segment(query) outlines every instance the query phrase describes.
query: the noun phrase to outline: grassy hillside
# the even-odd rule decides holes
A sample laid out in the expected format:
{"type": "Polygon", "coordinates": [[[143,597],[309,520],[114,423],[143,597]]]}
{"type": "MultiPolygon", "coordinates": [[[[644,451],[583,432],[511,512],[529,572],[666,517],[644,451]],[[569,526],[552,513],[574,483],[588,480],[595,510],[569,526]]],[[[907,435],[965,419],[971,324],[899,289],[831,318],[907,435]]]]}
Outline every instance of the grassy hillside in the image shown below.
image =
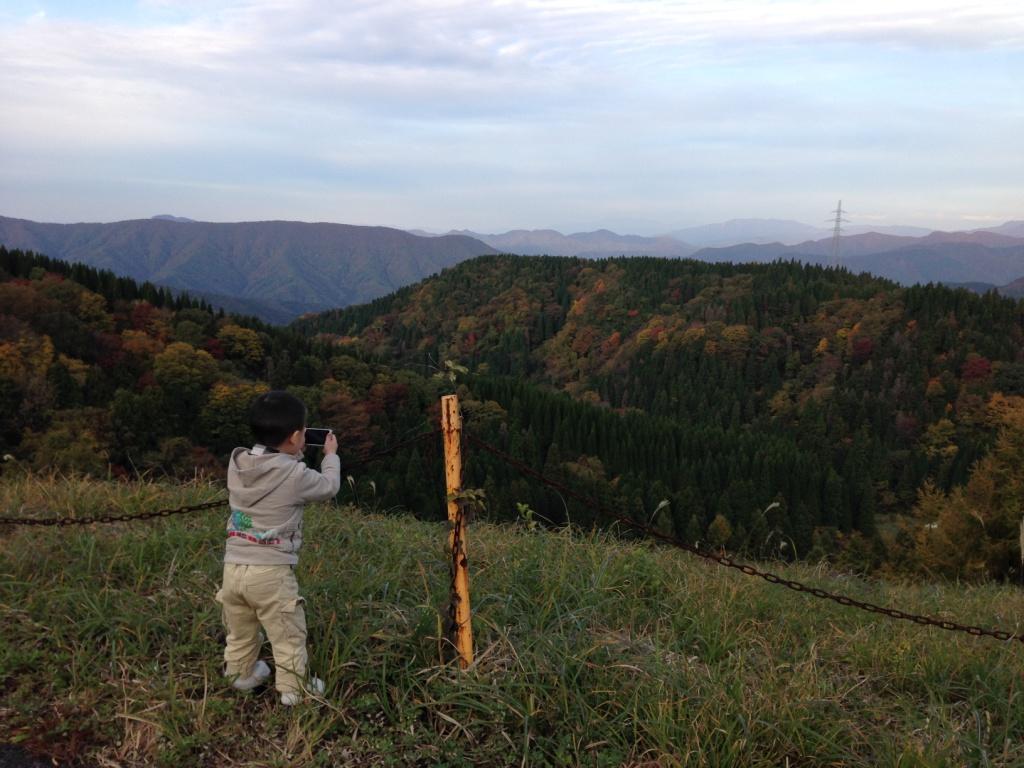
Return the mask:
{"type": "MultiPolygon", "coordinates": [[[[474,525],[469,543],[478,662],[467,674],[440,663],[438,609],[446,602],[445,525],[370,514],[356,509],[318,506],[307,511],[307,542],[298,574],[309,605],[312,668],[328,681],[325,700],[286,711],[269,692],[237,696],[218,675],[221,629],[214,601],[222,542],[220,511],[150,522],[80,529],[6,528],[0,548],[0,740],[97,765],[476,765],[912,766],[1024,764],[1024,648],[875,618],[697,562],[676,551],[576,531],[540,532],[512,526],[474,525]]],[[[777,566],[785,575],[876,602],[971,622],[1019,630],[1024,607],[1021,590],[1004,587],[903,586],[858,580],[803,566],[777,566]]],[[[218,495],[216,486],[108,483],[8,475],[0,484],[0,509],[29,514],[85,514],[114,504],[134,510],[191,503],[218,495]]]]}

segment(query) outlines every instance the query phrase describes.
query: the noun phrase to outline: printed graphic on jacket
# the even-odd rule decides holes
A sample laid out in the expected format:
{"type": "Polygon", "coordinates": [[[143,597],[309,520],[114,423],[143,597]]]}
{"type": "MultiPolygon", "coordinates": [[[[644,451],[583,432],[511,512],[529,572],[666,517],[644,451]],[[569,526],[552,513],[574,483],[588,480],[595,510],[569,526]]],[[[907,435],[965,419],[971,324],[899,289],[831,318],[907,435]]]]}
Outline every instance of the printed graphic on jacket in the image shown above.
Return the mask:
{"type": "Polygon", "coordinates": [[[241,538],[256,544],[267,545],[273,545],[280,544],[280,540],[277,536],[278,532],[275,528],[267,531],[258,531],[253,528],[251,517],[236,509],[232,508],[232,514],[226,536],[241,538]]]}

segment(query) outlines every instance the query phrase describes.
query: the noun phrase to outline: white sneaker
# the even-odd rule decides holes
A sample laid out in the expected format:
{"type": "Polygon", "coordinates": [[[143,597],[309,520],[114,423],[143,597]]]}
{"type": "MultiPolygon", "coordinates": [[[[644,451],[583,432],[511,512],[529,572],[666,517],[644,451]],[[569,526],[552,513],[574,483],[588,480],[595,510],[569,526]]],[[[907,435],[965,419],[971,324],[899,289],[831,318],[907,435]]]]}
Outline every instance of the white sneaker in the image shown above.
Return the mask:
{"type": "Polygon", "coordinates": [[[262,660],[258,660],[254,666],[250,675],[246,677],[238,677],[230,684],[236,689],[242,691],[251,691],[265,681],[270,676],[271,671],[268,665],[262,660]]]}
{"type": "MultiPolygon", "coordinates": [[[[311,693],[315,695],[323,695],[325,688],[323,680],[312,675],[303,686],[303,691],[307,693],[311,693]]],[[[283,692],[280,697],[281,704],[287,706],[293,706],[301,702],[303,697],[301,692],[283,692]]]]}

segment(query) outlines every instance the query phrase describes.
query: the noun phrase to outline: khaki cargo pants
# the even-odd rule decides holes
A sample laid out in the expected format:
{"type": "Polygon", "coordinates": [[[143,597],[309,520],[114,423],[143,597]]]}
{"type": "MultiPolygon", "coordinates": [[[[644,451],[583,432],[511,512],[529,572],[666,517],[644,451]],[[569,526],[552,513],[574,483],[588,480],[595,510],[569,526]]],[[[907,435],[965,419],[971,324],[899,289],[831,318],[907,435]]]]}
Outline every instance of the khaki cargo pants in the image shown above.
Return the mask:
{"type": "Polygon", "coordinates": [[[225,674],[229,677],[248,677],[257,661],[262,640],[260,629],[261,625],[271,643],[276,670],[276,689],[282,693],[300,691],[300,682],[305,679],[307,667],[306,624],[303,606],[304,600],[299,594],[293,567],[289,565],[245,565],[225,563],[222,586],[214,598],[221,604],[223,621],[227,631],[225,653],[225,674]]]}

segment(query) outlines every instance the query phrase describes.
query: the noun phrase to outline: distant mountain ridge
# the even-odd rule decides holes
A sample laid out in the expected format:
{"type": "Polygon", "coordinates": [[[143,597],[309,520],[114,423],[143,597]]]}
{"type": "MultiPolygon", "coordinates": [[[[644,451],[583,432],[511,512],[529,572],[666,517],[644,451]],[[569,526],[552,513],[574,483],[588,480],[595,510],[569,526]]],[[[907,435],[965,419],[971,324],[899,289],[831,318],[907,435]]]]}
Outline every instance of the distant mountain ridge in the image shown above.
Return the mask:
{"type": "Polygon", "coordinates": [[[253,313],[271,322],[286,322],[302,314],[369,301],[467,259],[496,251],[480,241],[465,236],[419,237],[393,228],[285,221],[222,223],[169,220],[165,218],[108,223],[52,224],[0,217],[0,244],[113,271],[118,274],[210,297],[225,296],[238,302],[228,308],[253,313]]]}
{"type": "MultiPolygon", "coordinates": [[[[724,222],[682,229],[670,232],[669,236],[705,247],[722,247],[745,243],[765,244],[776,243],[793,245],[808,241],[831,237],[832,229],[820,226],[813,226],[791,220],[750,218],[752,219],[735,219],[724,222]]],[[[925,228],[900,225],[881,226],[855,225],[844,227],[844,235],[857,235],[869,233],[910,237],[924,236],[933,231],[925,228]]]]}
{"type": "Polygon", "coordinates": [[[691,242],[704,247],[728,246],[746,242],[765,244],[777,242],[787,244],[792,244],[814,239],[823,236],[823,231],[819,228],[789,220],[757,219],[735,219],[729,221],[671,231],[670,236],[691,242]]]}
{"type": "Polygon", "coordinates": [[[499,234],[482,234],[466,230],[452,230],[448,235],[462,235],[472,237],[489,245],[502,252],[530,255],[578,256],[586,258],[599,258],[613,256],[634,256],[645,255],[672,258],[686,257],[696,251],[697,247],[669,236],[649,237],[634,235],[621,235],[606,229],[564,235],[556,230],[514,230],[499,234]]]}
{"type": "MultiPolygon", "coordinates": [[[[606,229],[565,235],[554,230],[515,230],[491,236],[464,230],[445,234],[413,233],[393,228],[285,221],[226,223],[202,222],[164,214],[149,219],[107,223],[49,224],[0,216],[0,244],[111,270],[118,274],[189,292],[227,309],[282,324],[304,314],[364,303],[476,256],[500,253],[597,258],[623,256],[687,257],[710,262],[766,262],[782,258],[821,264],[831,264],[831,236],[797,242],[744,242],[701,248],[670,236],[650,237],[618,234],[606,229]]],[[[963,232],[931,232],[921,237],[904,234],[914,228],[892,227],[888,231],[846,234],[840,242],[841,265],[855,272],[865,271],[906,284],[921,282],[1007,286],[1024,276],[1024,221],[1012,221],[1000,226],[963,232]]],[[[775,234],[786,239],[818,229],[797,222],[765,219],[740,219],[688,230],[695,240],[744,234],[775,234]]]]}
{"type": "MultiPolygon", "coordinates": [[[[1018,223],[1024,232],[1024,222],[1009,222],[1001,227],[981,230],[945,232],[906,227],[887,227],[885,232],[869,231],[843,235],[840,241],[840,260],[843,266],[856,272],[865,271],[906,284],[934,282],[1003,286],[1024,275],[1024,237],[1012,237],[1018,223]],[[924,233],[917,237],[906,232],[924,233]]],[[[742,219],[675,232],[692,238],[694,242],[720,239],[725,240],[743,233],[780,236],[778,241],[745,242],[699,248],[670,236],[646,237],[616,234],[607,230],[566,235],[554,230],[514,230],[500,234],[485,234],[461,230],[456,233],[475,237],[502,252],[530,255],[578,256],[588,258],[643,255],[669,257],[687,257],[710,262],[763,262],[791,258],[818,264],[830,264],[832,235],[787,243],[799,234],[828,232],[793,221],[754,219],[742,219]]]]}
{"type": "Polygon", "coordinates": [[[1020,299],[1024,297],[1024,277],[1020,277],[1007,285],[998,288],[999,293],[1007,297],[1020,299]]]}
{"type": "MultiPolygon", "coordinates": [[[[1007,284],[1024,275],[1024,239],[1009,237],[989,231],[968,232],[934,232],[922,238],[903,237],[873,233],[842,238],[840,242],[840,264],[853,272],[867,272],[905,284],[936,282],[949,283],[989,283],[997,286],[1007,284]]],[[[749,243],[720,248],[704,248],[693,254],[692,258],[709,262],[764,263],[783,258],[825,265],[831,264],[831,237],[790,246],[779,243],[763,244],[749,243]]]]}
{"type": "Polygon", "coordinates": [[[972,231],[985,231],[1020,238],[1024,238],[1024,220],[1010,221],[998,226],[974,230],[972,231]]]}
{"type": "MultiPolygon", "coordinates": [[[[811,226],[797,221],[772,219],[736,219],[729,221],[677,230],[658,236],[623,235],[604,229],[567,235],[552,229],[520,229],[488,234],[469,230],[452,230],[447,233],[473,237],[501,251],[523,255],[560,255],[590,258],[643,255],[671,257],[688,257],[701,250],[753,245],[799,247],[802,251],[827,253],[831,250],[832,232],[829,228],[811,226]]],[[[994,247],[1009,247],[1024,241],[1024,222],[1012,221],[998,227],[965,231],[939,231],[903,225],[878,226],[856,225],[844,227],[842,237],[843,251],[857,254],[887,251],[906,246],[944,242],[966,242],[994,247]]],[[[409,230],[415,234],[434,238],[439,234],[420,230],[409,230]]]]}

